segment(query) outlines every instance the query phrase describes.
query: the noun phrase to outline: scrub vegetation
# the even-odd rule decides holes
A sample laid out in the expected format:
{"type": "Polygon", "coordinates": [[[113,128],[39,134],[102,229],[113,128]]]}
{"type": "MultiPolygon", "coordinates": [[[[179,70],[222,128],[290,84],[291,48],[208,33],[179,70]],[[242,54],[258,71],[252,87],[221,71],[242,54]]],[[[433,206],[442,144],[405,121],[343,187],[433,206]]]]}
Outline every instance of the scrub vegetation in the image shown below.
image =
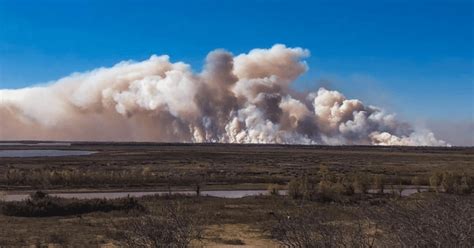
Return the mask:
{"type": "Polygon", "coordinates": [[[0,168],[4,195],[26,190],[33,192],[29,199],[15,202],[0,201],[0,247],[220,247],[224,246],[273,247],[469,247],[473,244],[474,198],[472,194],[474,157],[473,148],[357,147],[189,145],[111,144],[74,144],[67,149],[95,150],[99,152],[91,156],[43,158],[0,158],[0,168]],[[267,189],[267,195],[230,199],[196,195],[169,194],[145,196],[139,198],[99,199],[64,199],[48,194],[55,191],[152,189],[172,192],[178,187],[195,191],[216,188],[228,189],[251,188],[267,189]],[[406,195],[408,190],[415,194],[406,195]]]}

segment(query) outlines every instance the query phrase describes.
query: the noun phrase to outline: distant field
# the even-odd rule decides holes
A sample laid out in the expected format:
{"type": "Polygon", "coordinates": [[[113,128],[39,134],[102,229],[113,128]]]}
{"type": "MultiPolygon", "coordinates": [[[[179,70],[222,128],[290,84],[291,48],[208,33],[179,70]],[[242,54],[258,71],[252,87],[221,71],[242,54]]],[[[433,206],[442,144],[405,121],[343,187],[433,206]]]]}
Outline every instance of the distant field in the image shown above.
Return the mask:
{"type": "Polygon", "coordinates": [[[30,146],[4,143],[0,146],[0,150],[29,150],[36,149],[97,151],[95,154],[82,156],[11,158],[0,157],[0,188],[13,190],[21,189],[122,188],[190,187],[196,184],[201,184],[205,187],[224,187],[265,188],[268,183],[285,184],[293,178],[305,175],[311,177],[316,175],[321,166],[327,166],[331,172],[341,175],[360,173],[371,175],[384,174],[389,182],[409,184],[412,177],[420,176],[426,185],[428,176],[436,171],[454,171],[474,177],[474,148],[402,147],[329,146],[265,145],[197,144],[116,143],[73,143],[65,145],[54,143],[50,145],[30,146]]]}

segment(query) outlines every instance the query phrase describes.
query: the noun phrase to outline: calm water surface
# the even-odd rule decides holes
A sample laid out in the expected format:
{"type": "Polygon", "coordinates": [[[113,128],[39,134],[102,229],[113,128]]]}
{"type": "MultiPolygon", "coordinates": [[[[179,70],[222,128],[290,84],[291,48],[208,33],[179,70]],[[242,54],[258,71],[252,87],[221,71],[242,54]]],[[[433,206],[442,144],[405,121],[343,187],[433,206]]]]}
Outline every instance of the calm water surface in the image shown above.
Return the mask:
{"type": "Polygon", "coordinates": [[[47,142],[29,143],[11,142],[0,142],[0,146],[70,146],[71,144],[72,143],[62,142],[47,142]]]}
{"type": "MultiPolygon", "coordinates": [[[[93,192],[71,193],[52,193],[49,195],[65,198],[88,199],[113,199],[127,197],[138,197],[154,195],[164,195],[169,193],[165,191],[155,191],[153,192],[93,192]]],[[[266,190],[205,190],[201,191],[201,195],[206,196],[210,196],[224,198],[242,198],[248,196],[268,195],[270,193],[266,190]]],[[[29,194],[18,193],[20,194],[8,194],[3,197],[5,201],[20,201],[29,198],[29,194]]],[[[418,192],[416,188],[407,188],[402,191],[402,196],[409,196],[418,192]]],[[[187,190],[185,191],[172,191],[172,194],[177,194],[194,195],[197,193],[194,191],[187,190]]],[[[287,194],[287,190],[280,190],[279,192],[282,196],[287,194]]],[[[387,189],[383,192],[387,194],[392,193],[392,190],[387,189]]],[[[429,188],[421,188],[421,192],[427,191],[429,188]]],[[[375,193],[370,191],[369,191],[369,193],[375,193]]]]}
{"type": "MultiPolygon", "coordinates": [[[[168,192],[160,191],[153,192],[95,192],[73,193],[52,193],[48,195],[55,196],[64,198],[87,199],[113,199],[127,197],[139,197],[153,195],[163,195],[168,194],[168,192]]],[[[201,191],[201,195],[206,196],[210,196],[224,198],[240,198],[248,196],[267,195],[269,191],[265,190],[209,190],[207,191],[201,191]]],[[[29,198],[29,194],[8,194],[4,196],[4,201],[19,201],[24,200],[29,198]]],[[[173,191],[172,194],[177,194],[194,195],[197,193],[194,191],[173,191]]],[[[286,194],[286,190],[282,190],[279,194],[286,194]]]]}
{"type": "Polygon", "coordinates": [[[92,151],[72,150],[71,150],[0,150],[0,158],[3,157],[49,157],[70,156],[78,156],[89,155],[97,152],[92,151]]]}

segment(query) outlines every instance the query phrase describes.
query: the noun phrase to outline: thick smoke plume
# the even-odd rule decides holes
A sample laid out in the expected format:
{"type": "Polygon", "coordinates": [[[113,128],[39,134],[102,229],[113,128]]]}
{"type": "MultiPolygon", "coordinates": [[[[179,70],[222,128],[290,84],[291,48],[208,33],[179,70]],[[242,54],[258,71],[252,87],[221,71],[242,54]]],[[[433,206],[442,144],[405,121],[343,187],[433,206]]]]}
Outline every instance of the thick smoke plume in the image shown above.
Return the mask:
{"type": "Polygon", "coordinates": [[[269,49],[255,49],[246,54],[235,56],[224,50],[213,51],[207,56],[204,70],[199,73],[193,72],[189,65],[181,62],[171,63],[168,56],[152,56],[147,60],[140,62],[126,61],[109,68],[100,68],[89,72],[73,74],[48,85],[14,90],[0,90],[0,139],[90,140],[188,142],[271,143],[310,144],[443,145],[447,143],[436,139],[432,132],[416,130],[409,125],[397,120],[394,115],[385,113],[382,109],[365,105],[359,100],[346,98],[339,92],[321,88],[316,92],[305,94],[293,91],[289,85],[308,68],[303,60],[310,52],[301,48],[291,48],[278,44],[269,49]]]}

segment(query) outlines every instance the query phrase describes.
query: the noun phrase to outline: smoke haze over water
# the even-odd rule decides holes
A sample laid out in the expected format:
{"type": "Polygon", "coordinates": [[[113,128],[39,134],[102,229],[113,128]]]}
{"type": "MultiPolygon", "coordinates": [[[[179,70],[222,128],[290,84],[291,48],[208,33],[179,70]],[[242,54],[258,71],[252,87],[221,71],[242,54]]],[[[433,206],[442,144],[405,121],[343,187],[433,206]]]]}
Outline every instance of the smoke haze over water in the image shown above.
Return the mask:
{"type": "Polygon", "coordinates": [[[203,71],[195,74],[188,65],[182,62],[170,62],[169,56],[152,56],[147,60],[139,62],[129,61],[121,62],[110,68],[100,68],[89,72],[72,74],[47,85],[14,90],[0,90],[0,140],[25,139],[62,140],[119,141],[200,142],[316,144],[337,145],[341,144],[408,145],[448,145],[443,141],[439,140],[428,130],[419,130],[376,107],[367,105],[356,99],[346,99],[342,93],[321,88],[315,92],[304,94],[291,89],[292,82],[308,69],[304,59],[310,52],[301,48],[289,48],[278,43],[269,49],[255,49],[246,54],[235,56],[225,50],[216,50],[209,53],[203,71]]]}

